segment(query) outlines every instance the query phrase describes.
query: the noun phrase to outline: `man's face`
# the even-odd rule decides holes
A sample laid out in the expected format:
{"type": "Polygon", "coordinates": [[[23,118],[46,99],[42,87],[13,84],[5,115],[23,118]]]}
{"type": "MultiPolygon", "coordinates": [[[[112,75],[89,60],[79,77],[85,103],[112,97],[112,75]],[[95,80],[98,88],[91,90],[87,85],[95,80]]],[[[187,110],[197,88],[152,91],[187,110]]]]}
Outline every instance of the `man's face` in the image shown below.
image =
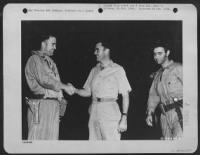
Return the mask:
{"type": "Polygon", "coordinates": [[[45,54],[49,56],[52,56],[53,55],[56,48],[56,38],[54,37],[50,37],[49,39],[44,42],[44,51],[46,51],[46,53],[45,54]]]}
{"type": "Polygon", "coordinates": [[[161,65],[168,59],[169,51],[165,52],[165,49],[162,47],[156,47],[156,49],[155,47],[153,51],[154,53],[154,60],[155,60],[157,64],[161,65]]]}
{"type": "Polygon", "coordinates": [[[99,61],[101,61],[106,57],[105,50],[104,46],[102,46],[102,43],[97,43],[95,47],[95,52],[94,53],[96,56],[97,61],[101,62],[99,61]]]}

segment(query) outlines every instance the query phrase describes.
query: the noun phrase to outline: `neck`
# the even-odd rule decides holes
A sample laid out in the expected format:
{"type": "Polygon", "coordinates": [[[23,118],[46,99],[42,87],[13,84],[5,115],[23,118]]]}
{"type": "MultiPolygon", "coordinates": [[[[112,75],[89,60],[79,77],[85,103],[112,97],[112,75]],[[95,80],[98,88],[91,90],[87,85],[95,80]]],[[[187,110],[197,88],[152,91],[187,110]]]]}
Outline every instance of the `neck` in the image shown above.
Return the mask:
{"type": "Polygon", "coordinates": [[[111,60],[108,58],[105,59],[100,62],[100,64],[103,66],[107,66],[110,62],[111,60]]]}
{"type": "Polygon", "coordinates": [[[166,68],[170,63],[171,61],[169,59],[165,59],[167,60],[162,64],[162,68],[166,68]]]}

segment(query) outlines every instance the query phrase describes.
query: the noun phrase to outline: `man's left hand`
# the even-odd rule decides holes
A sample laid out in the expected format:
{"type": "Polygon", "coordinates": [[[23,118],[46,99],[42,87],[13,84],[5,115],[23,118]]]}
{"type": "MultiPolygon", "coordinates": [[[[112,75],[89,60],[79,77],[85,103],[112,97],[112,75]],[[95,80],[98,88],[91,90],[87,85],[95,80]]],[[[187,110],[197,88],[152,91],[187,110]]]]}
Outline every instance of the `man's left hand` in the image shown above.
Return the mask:
{"type": "Polygon", "coordinates": [[[118,132],[123,132],[127,131],[127,120],[126,116],[122,116],[121,120],[120,120],[118,128],[118,132]]]}

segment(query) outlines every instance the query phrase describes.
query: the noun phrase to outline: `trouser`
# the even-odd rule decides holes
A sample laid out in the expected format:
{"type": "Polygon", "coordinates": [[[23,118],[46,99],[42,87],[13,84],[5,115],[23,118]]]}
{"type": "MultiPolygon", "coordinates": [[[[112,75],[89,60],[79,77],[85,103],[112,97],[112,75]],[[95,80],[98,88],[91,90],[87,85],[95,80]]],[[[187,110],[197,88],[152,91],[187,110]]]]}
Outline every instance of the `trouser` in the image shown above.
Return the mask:
{"type": "Polygon", "coordinates": [[[120,119],[121,115],[118,104],[115,102],[99,102],[101,103],[96,102],[91,105],[89,124],[88,122],[89,130],[89,140],[120,140],[121,135],[118,131],[118,126],[120,119]]]}
{"type": "Polygon", "coordinates": [[[160,121],[161,123],[162,137],[163,135],[162,139],[174,139],[182,137],[183,132],[182,129],[177,113],[175,110],[176,109],[173,109],[169,111],[164,114],[162,112],[161,114],[160,121]]]}
{"type": "Polygon", "coordinates": [[[33,104],[34,102],[35,101],[39,101],[38,114],[38,120],[36,123],[35,118],[35,114],[33,110],[29,107],[28,110],[28,140],[57,140],[59,135],[59,102],[56,100],[41,99],[41,100],[31,100],[30,99],[29,104],[33,104]]]}

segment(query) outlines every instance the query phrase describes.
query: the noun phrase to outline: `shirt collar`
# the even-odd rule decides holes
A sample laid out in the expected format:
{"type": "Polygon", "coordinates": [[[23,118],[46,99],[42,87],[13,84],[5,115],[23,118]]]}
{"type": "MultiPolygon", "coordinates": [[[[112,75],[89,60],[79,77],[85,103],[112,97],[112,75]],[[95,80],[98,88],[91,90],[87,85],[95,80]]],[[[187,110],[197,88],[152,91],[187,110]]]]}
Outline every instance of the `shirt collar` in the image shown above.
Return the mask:
{"type": "Polygon", "coordinates": [[[38,51],[32,51],[33,56],[34,54],[37,55],[42,56],[40,57],[45,57],[44,53],[40,52],[42,51],[36,50],[38,51]]]}
{"type": "Polygon", "coordinates": [[[169,69],[174,62],[175,61],[171,60],[170,61],[167,66],[163,68],[162,66],[162,69],[169,69]]]}
{"type": "Polygon", "coordinates": [[[104,68],[113,67],[113,63],[114,64],[112,60],[110,60],[110,62],[106,65],[104,66],[103,64],[99,63],[96,65],[100,68],[104,68]]]}

